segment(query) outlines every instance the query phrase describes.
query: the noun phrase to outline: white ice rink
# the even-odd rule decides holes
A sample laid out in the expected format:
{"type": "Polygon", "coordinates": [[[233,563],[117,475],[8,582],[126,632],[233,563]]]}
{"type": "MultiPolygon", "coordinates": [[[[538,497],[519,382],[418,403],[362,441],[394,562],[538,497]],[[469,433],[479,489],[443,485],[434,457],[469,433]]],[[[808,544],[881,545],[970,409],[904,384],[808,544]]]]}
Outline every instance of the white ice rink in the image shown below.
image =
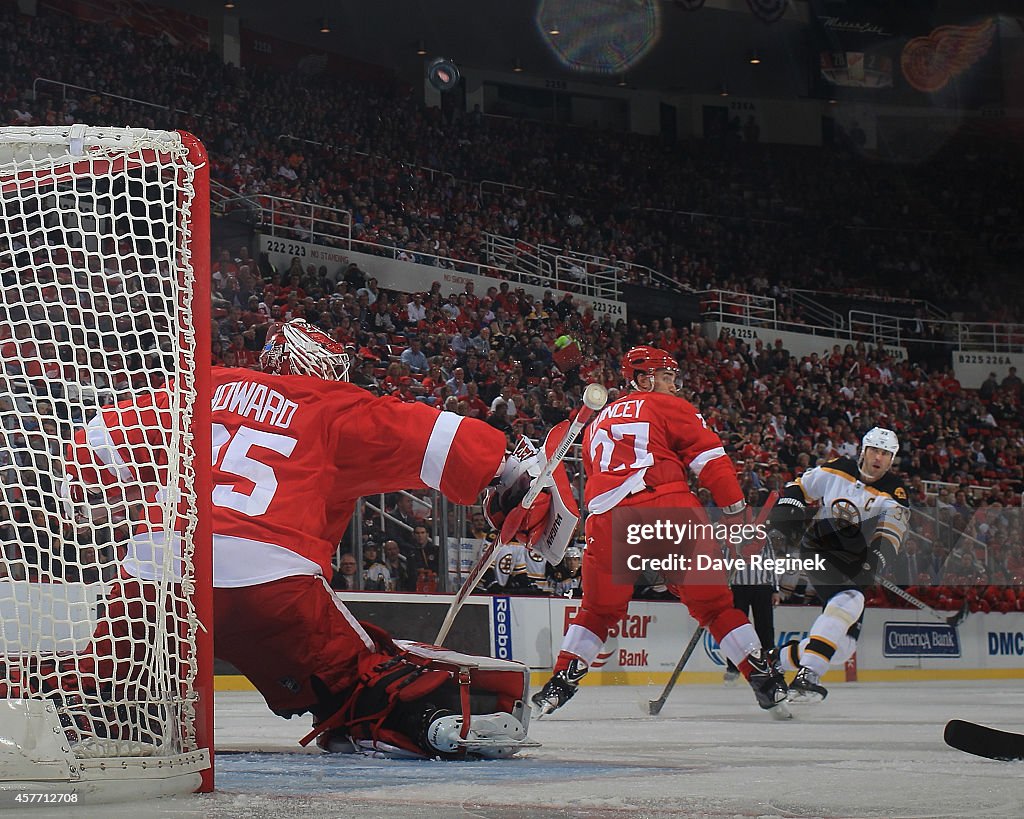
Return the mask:
{"type": "Polygon", "coordinates": [[[747,687],[678,686],[657,718],[642,711],[662,687],[585,687],[561,712],[531,724],[530,737],[544,743],[514,760],[460,763],[379,761],[306,752],[295,741],[309,729],[305,719],[282,720],[267,711],[256,694],[235,692],[217,694],[217,793],[60,814],[112,817],[348,817],[355,819],[414,817],[479,817],[489,819],[579,817],[1024,817],[1024,763],[1001,763],[968,756],[943,745],[942,726],[952,716],[1024,731],[1024,686],[1017,682],[959,682],[836,684],[826,702],[794,709],[796,719],[777,723],[758,710],[747,687]]]}

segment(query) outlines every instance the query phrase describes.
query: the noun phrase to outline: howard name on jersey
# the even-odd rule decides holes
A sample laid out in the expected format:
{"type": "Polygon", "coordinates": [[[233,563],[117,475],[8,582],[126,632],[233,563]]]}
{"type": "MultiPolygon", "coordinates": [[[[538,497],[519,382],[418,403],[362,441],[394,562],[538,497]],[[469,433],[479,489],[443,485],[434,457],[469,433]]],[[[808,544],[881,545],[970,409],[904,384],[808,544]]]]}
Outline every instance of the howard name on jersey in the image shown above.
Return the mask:
{"type": "Polygon", "coordinates": [[[805,545],[824,550],[862,551],[879,538],[888,540],[897,551],[907,532],[910,515],[907,493],[900,479],[889,471],[870,485],[862,480],[857,462],[849,457],[840,457],[808,471],[787,486],[784,495],[818,506],[811,523],[804,535],[805,545]]]}
{"type": "MultiPolygon", "coordinates": [[[[496,472],[505,452],[505,435],[487,424],[419,404],[406,404],[388,396],[378,397],[355,385],[299,375],[270,375],[250,369],[212,368],[212,523],[214,543],[214,585],[220,587],[256,585],[289,576],[330,573],[332,556],[347,527],[358,497],[403,489],[438,489],[456,503],[472,503],[496,472]]],[[[130,540],[122,567],[132,576],[151,577],[161,564],[167,529],[181,529],[166,525],[160,501],[168,482],[168,453],[175,442],[169,389],[158,389],[101,409],[76,436],[69,448],[64,496],[70,513],[82,518],[90,495],[145,501],[135,512],[139,525],[130,540]]]]}

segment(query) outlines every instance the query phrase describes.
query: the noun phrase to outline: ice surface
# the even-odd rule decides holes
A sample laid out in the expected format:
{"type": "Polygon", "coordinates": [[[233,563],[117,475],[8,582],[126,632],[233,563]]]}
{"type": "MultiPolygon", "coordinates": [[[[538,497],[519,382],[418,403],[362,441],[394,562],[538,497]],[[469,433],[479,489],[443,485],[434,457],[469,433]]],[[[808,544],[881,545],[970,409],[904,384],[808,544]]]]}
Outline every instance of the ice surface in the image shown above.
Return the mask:
{"type": "Polygon", "coordinates": [[[269,713],[256,694],[229,691],[217,695],[217,793],[74,812],[75,816],[344,817],[355,819],[414,817],[481,817],[487,819],[593,817],[1024,817],[1024,763],[1001,763],[968,756],[945,746],[941,736],[946,720],[956,717],[1024,731],[1024,686],[1019,682],[959,682],[836,684],[824,704],[794,706],[795,720],[779,723],[758,709],[747,687],[678,686],[657,718],[646,715],[646,703],[659,695],[662,687],[585,687],[560,712],[531,724],[530,737],[544,743],[514,760],[458,763],[369,760],[355,757],[325,756],[299,748],[296,741],[309,729],[306,719],[282,720],[269,713]]]}

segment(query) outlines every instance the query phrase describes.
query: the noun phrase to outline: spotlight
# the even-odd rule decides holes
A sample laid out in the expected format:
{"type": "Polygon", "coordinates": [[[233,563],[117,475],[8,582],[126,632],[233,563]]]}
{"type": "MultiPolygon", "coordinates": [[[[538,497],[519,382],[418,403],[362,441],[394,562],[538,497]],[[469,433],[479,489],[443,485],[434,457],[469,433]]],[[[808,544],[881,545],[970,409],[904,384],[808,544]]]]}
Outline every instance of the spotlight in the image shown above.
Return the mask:
{"type": "Polygon", "coordinates": [[[619,79],[617,83],[617,86],[621,87],[625,87],[627,85],[627,81],[625,76],[624,75],[619,77],[619,79]]]}
{"type": "Polygon", "coordinates": [[[319,29],[320,33],[330,33],[331,30],[328,18],[325,17],[321,19],[319,29]]]}
{"type": "Polygon", "coordinates": [[[557,36],[561,34],[560,29],[557,24],[552,24],[548,30],[548,34],[552,36],[557,36]]]}
{"type": "Polygon", "coordinates": [[[749,63],[752,65],[760,65],[762,61],[757,51],[751,51],[749,58],[749,63]]]}
{"type": "Polygon", "coordinates": [[[722,97],[729,97],[729,91],[726,85],[724,83],[720,86],[719,95],[722,97]]]}
{"type": "Polygon", "coordinates": [[[516,58],[512,69],[513,73],[521,73],[524,71],[523,67],[519,58],[516,58]]]}
{"type": "Polygon", "coordinates": [[[415,53],[420,56],[425,56],[427,52],[425,48],[424,40],[418,40],[415,53]]]}
{"type": "Polygon", "coordinates": [[[235,8],[236,4],[231,0],[226,0],[226,2],[224,2],[224,8],[230,10],[235,8]]]}
{"type": "Polygon", "coordinates": [[[458,68],[452,61],[446,58],[439,57],[432,60],[427,69],[427,78],[431,85],[437,90],[441,92],[449,91],[459,83],[461,76],[458,68]]]}

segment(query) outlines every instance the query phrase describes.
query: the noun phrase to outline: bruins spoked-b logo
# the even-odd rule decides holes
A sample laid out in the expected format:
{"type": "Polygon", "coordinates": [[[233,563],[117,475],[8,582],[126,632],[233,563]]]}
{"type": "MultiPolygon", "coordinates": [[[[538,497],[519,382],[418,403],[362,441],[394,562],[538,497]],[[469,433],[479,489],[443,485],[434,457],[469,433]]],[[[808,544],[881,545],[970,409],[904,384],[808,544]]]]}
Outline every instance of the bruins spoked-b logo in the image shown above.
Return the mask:
{"type": "Polygon", "coordinates": [[[834,522],[835,530],[844,537],[855,537],[861,533],[861,518],[860,511],[855,503],[845,498],[838,498],[831,502],[831,516],[834,522]]]}

